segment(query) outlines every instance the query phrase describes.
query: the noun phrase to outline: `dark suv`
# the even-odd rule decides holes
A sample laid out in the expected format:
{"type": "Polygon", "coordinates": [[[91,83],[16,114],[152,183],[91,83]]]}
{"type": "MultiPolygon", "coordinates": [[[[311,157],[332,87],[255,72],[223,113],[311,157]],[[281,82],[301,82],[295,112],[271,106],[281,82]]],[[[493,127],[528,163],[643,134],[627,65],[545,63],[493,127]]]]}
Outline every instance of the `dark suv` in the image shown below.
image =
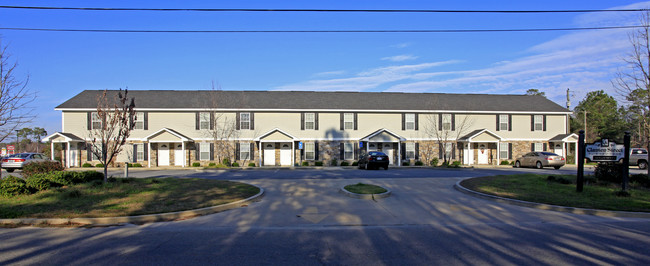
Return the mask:
{"type": "Polygon", "coordinates": [[[377,169],[382,166],[386,171],[390,162],[389,158],[385,153],[376,151],[372,151],[368,153],[361,155],[358,162],[358,169],[377,169]]]}

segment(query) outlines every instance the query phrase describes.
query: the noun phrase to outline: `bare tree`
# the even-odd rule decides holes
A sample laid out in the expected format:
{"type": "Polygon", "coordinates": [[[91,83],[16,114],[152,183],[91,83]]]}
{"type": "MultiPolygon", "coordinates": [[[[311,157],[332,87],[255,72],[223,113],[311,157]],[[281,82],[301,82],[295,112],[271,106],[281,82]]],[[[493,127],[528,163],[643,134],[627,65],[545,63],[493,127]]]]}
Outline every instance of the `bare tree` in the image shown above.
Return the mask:
{"type": "Polygon", "coordinates": [[[90,150],[94,156],[104,167],[104,182],[107,182],[107,170],[108,166],[122,150],[122,148],[135,125],[135,103],[134,98],[128,98],[128,90],[121,91],[121,89],[117,92],[109,92],[105,90],[98,96],[96,112],[92,113],[92,122],[89,131],[92,146],[90,150]]]}
{"type": "MultiPolygon", "coordinates": [[[[448,164],[451,156],[447,151],[447,145],[451,145],[451,149],[455,148],[453,144],[463,135],[466,134],[473,123],[473,120],[470,115],[465,115],[460,119],[455,119],[459,117],[454,114],[448,114],[445,118],[445,114],[428,115],[427,117],[424,129],[425,134],[429,137],[435,139],[435,142],[438,144],[439,150],[442,154],[443,164],[448,164]]],[[[436,147],[432,145],[425,145],[425,150],[432,152],[436,147]]]]}
{"type": "Polygon", "coordinates": [[[622,60],[627,64],[627,68],[618,72],[612,83],[620,95],[629,103],[628,110],[634,113],[639,125],[642,129],[643,138],[646,145],[650,150],[650,12],[645,12],[640,19],[642,26],[629,35],[629,41],[632,48],[631,52],[622,60]]]}

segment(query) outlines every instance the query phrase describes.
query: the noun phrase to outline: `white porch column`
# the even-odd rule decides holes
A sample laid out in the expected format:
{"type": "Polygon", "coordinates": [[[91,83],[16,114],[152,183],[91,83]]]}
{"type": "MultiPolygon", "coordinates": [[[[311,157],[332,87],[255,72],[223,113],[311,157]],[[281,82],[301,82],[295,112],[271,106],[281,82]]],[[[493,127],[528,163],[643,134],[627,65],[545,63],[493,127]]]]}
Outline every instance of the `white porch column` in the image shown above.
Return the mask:
{"type": "Polygon", "coordinates": [[[398,141],[398,166],[401,166],[401,141],[398,141]]]}
{"type": "Polygon", "coordinates": [[[66,168],[69,168],[70,166],[70,142],[66,142],[66,159],[65,157],[66,163],[66,168]]]}
{"type": "Polygon", "coordinates": [[[183,156],[182,154],[183,160],[182,167],[186,167],[186,148],[185,143],[186,142],[182,141],[182,148],[183,156]]]}
{"type": "Polygon", "coordinates": [[[469,164],[473,165],[474,163],[474,151],[472,147],[472,143],[470,142],[468,142],[468,152],[469,150],[468,156],[469,160],[469,164]]]}
{"type": "Polygon", "coordinates": [[[500,151],[500,142],[495,143],[497,144],[497,154],[496,159],[497,157],[497,161],[496,165],[500,165],[501,161],[500,154],[501,156],[500,151]]]}
{"type": "Polygon", "coordinates": [[[259,161],[258,166],[261,167],[262,165],[262,157],[263,153],[262,148],[262,142],[260,139],[260,142],[258,144],[258,154],[259,152],[258,161],[259,161]]]}
{"type": "Polygon", "coordinates": [[[150,142],[147,142],[147,148],[148,146],[147,152],[148,164],[148,168],[151,168],[152,163],[150,162],[152,162],[151,153],[151,147],[150,142]]]}
{"type": "Polygon", "coordinates": [[[55,142],[51,141],[51,151],[50,149],[51,156],[51,160],[55,160],[55,154],[54,143],[55,142]]]}
{"type": "Polygon", "coordinates": [[[295,141],[292,141],[292,150],[291,165],[292,167],[295,166],[295,141]]]}

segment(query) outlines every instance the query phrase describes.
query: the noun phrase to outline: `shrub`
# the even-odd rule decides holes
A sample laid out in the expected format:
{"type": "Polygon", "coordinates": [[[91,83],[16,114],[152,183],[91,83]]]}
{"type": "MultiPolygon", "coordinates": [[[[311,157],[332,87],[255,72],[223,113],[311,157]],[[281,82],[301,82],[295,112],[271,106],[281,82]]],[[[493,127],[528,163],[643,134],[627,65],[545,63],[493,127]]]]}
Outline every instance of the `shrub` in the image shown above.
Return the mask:
{"type": "Polygon", "coordinates": [[[56,183],[50,182],[52,181],[48,178],[47,174],[35,174],[26,179],[26,184],[28,188],[31,192],[35,192],[49,189],[52,187],[60,187],[61,185],[56,183]]]}
{"type": "Polygon", "coordinates": [[[321,161],[317,161],[313,164],[315,164],[315,166],[323,166],[323,162],[321,161]]]}
{"type": "Polygon", "coordinates": [[[216,165],[216,163],[212,162],[207,165],[210,167],[215,167],[216,165]]]}
{"type": "Polygon", "coordinates": [[[307,161],[303,161],[302,164],[302,166],[309,166],[309,162],[307,161]]]}
{"type": "Polygon", "coordinates": [[[89,163],[85,163],[81,166],[85,168],[93,167],[93,165],[89,163]]]}
{"type": "Polygon", "coordinates": [[[609,163],[598,163],[595,169],[594,174],[596,178],[600,181],[615,183],[621,183],[622,181],[621,171],[623,166],[619,164],[609,163]]]}
{"type": "Polygon", "coordinates": [[[11,176],[0,179],[0,195],[7,197],[16,196],[16,195],[25,194],[29,192],[28,188],[26,184],[26,181],[21,178],[9,175],[11,176]]]}
{"type": "Polygon", "coordinates": [[[346,161],[342,161],[344,162],[341,162],[340,166],[349,166],[349,163],[346,161]]]}
{"type": "Polygon", "coordinates": [[[103,181],[104,177],[104,174],[100,172],[90,170],[90,171],[77,172],[73,172],[72,181],[74,183],[85,183],[94,181],[98,180],[103,181]]]}
{"type": "Polygon", "coordinates": [[[434,167],[438,165],[439,161],[439,159],[437,158],[433,158],[430,162],[431,166],[435,166],[434,167]]]}
{"type": "Polygon", "coordinates": [[[506,160],[502,161],[501,160],[500,165],[510,165],[510,162],[506,160]]]}
{"type": "Polygon", "coordinates": [[[192,165],[192,167],[199,167],[202,165],[198,162],[194,162],[192,165]]]}
{"type": "Polygon", "coordinates": [[[40,161],[38,162],[32,162],[28,163],[23,166],[22,174],[23,178],[27,179],[29,177],[35,174],[52,172],[55,171],[61,171],[64,169],[60,162],[54,161],[40,161]]]}
{"type": "Polygon", "coordinates": [[[330,163],[331,166],[337,166],[338,164],[337,160],[336,159],[332,159],[330,163]]]}
{"type": "Polygon", "coordinates": [[[424,164],[424,163],[420,161],[416,161],[414,164],[414,165],[419,166],[425,165],[424,164]]]}
{"type": "Polygon", "coordinates": [[[461,162],[459,161],[455,161],[452,163],[452,167],[457,168],[459,168],[461,164],[461,162]]]}
{"type": "Polygon", "coordinates": [[[103,168],[105,166],[103,164],[99,163],[100,164],[96,164],[95,167],[99,168],[103,168]]]}
{"type": "Polygon", "coordinates": [[[566,157],[566,163],[569,164],[575,164],[576,162],[575,160],[575,156],[573,155],[569,155],[567,156],[566,157]]]}
{"type": "Polygon", "coordinates": [[[411,164],[407,161],[406,161],[402,163],[402,166],[408,166],[411,164]]]}
{"type": "Polygon", "coordinates": [[[254,167],[257,165],[255,163],[251,162],[249,164],[248,162],[248,167],[254,167]]]}
{"type": "Polygon", "coordinates": [[[514,165],[515,163],[514,159],[513,161],[510,162],[510,165],[514,165]]]}
{"type": "Polygon", "coordinates": [[[131,164],[130,167],[143,167],[142,164],[138,163],[133,163],[135,164],[131,164]]]}
{"type": "Polygon", "coordinates": [[[645,187],[649,187],[650,189],[650,178],[645,174],[633,174],[635,175],[631,175],[629,181],[645,187]]]}
{"type": "Polygon", "coordinates": [[[222,160],[222,164],[226,166],[230,166],[231,164],[231,163],[229,159],[230,158],[225,158],[222,160]]]}
{"type": "Polygon", "coordinates": [[[352,166],[358,166],[358,161],[353,161],[352,166]]]}
{"type": "Polygon", "coordinates": [[[233,162],[231,166],[234,167],[239,167],[239,166],[238,162],[233,162]]]}

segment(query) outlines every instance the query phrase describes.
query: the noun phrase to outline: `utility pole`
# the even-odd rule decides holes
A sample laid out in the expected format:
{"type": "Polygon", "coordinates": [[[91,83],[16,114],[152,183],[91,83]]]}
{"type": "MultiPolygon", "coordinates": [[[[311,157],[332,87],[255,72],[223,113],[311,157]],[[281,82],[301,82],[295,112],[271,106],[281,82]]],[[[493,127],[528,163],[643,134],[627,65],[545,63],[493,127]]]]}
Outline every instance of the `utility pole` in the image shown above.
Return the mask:
{"type": "Polygon", "coordinates": [[[566,108],[570,110],[570,104],[571,106],[570,97],[570,90],[571,89],[567,88],[566,101],[566,108]]]}

